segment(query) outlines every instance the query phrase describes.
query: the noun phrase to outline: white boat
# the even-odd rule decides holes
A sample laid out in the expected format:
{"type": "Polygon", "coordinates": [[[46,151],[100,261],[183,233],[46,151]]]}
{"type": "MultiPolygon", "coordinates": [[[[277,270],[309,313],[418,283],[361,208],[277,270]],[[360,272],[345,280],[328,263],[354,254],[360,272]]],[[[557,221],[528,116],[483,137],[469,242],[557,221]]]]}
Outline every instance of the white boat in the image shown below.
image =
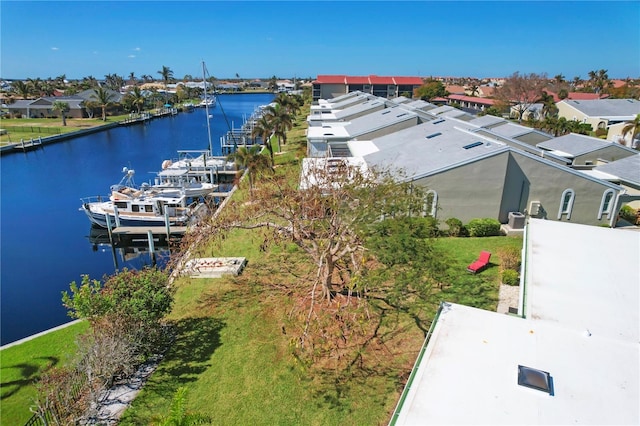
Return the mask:
{"type": "Polygon", "coordinates": [[[81,209],[85,212],[91,222],[103,228],[114,227],[167,226],[187,226],[197,223],[208,211],[207,205],[184,195],[178,196],[172,196],[152,189],[130,192],[131,188],[122,188],[118,191],[114,191],[108,199],[104,200],[100,197],[84,198],[81,209]]]}
{"type": "Polygon", "coordinates": [[[214,97],[206,97],[197,105],[200,107],[207,107],[212,108],[216,106],[216,101],[214,97]]]}
{"type": "Polygon", "coordinates": [[[200,198],[203,191],[213,192],[214,184],[200,185],[192,192],[184,187],[157,187],[145,184],[137,188],[133,180],[136,171],[126,168],[122,169],[125,174],[119,183],[111,186],[109,197],[91,197],[83,199],[81,209],[85,212],[92,223],[102,227],[108,227],[107,220],[111,222],[112,227],[123,226],[162,226],[167,224],[176,226],[193,224],[207,212],[206,204],[200,198]]]}

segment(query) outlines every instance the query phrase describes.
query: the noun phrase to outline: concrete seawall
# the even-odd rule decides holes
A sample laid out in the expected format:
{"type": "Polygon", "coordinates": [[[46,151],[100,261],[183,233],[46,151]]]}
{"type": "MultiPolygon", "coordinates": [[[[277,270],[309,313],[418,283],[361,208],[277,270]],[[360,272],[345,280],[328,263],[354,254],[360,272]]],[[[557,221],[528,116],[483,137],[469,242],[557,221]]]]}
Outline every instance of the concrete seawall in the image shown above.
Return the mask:
{"type": "MultiPolygon", "coordinates": [[[[110,129],[119,126],[119,123],[110,123],[90,128],[67,133],[37,139],[39,145],[30,146],[24,150],[32,149],[63,141],[90,134],[110,129]]],[[[14,143],[0,147],[0,155],[5,155],[11,153],[25,152],[21,147],[21,143],[19,141],[18,143],[14,143]]],[[[32,142],[30,140],[25,142],[25,144],[32,142]]]]}

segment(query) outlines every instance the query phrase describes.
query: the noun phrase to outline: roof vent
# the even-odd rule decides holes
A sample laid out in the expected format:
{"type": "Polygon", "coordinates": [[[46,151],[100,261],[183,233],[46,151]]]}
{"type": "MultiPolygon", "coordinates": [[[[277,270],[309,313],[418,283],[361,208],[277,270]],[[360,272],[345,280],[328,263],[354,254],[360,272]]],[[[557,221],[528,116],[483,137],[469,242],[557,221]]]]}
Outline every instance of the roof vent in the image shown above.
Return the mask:
{"type": "Polygon", "coordinates": [[[529,367],[518,365],[518,383],[519,385],[545,392],[552,396],[554,395],[553,386],[553,380],[548,372],[529,367]]]}
{"type": "Polygon", "coordinates": [[[428,139],[430,139],[438,136],[442,134],[441,132],[436,132],[438,133],[436,133],[431,134],[425,137],[428,139]]]}

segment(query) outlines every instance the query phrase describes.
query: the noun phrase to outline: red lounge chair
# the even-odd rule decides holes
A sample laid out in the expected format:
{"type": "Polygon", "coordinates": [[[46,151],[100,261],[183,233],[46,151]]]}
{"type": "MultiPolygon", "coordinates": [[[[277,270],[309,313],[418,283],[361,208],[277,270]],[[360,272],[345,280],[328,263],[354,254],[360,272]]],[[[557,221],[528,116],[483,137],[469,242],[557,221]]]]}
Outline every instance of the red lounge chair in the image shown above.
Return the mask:
{"type": "Polygon", "coordinates": [[[467,267],[467,271],[474,273],[474,274],[483,270],[489,265],[489,261],[492,253],[485,251],[481,251],[481,252],[477,260],[472,263],[467,267]]]}

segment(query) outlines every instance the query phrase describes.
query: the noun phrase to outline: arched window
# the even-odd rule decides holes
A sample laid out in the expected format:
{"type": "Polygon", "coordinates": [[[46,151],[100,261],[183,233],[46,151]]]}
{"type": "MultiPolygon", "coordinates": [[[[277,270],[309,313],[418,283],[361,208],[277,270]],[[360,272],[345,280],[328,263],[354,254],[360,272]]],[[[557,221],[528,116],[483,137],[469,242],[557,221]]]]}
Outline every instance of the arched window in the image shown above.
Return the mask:
{"type": "Polygon", "coordinates": [[[429,190],[425,193],[427,198],[425,202],[423,212],[423,216],[427,216],[436,217],[438,197],[437,192],[433,190],[429,190]]]}
{"type": "Polygon", "coordinates": [[[560,207],[558,213],[558,220],[560,220],[564,214],[568,220],[570,218],[571,214],[575,197],[575,191],[571,189],[566,189],[562,194],[560,202],[560,207]]]}
{"type": "Polygon", "coordinates": [[[613,189],[606,189],[603,194],[599,211],[598,215],[598,219],[602,219],[603,215],[607,215],[607,218],[610,218],[613,207],[613,204],[615,192],[613,189]]]}

